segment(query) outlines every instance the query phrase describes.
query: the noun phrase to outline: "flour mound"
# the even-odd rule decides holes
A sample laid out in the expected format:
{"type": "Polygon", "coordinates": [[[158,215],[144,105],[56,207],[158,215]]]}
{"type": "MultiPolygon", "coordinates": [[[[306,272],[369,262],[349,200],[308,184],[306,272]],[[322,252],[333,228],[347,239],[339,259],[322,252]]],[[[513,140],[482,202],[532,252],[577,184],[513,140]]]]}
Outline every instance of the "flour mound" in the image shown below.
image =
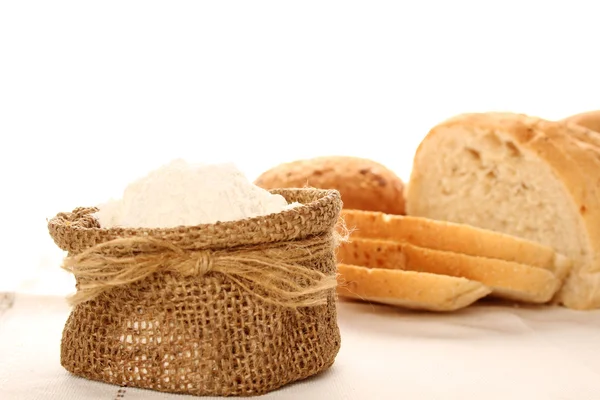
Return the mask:
{"type": "Polygon", "coordinates": [[[126,188],[121,199],[109,201],[99,206],[99,211],[94,214],[103,228],[117,227],[164,228],[240,220],[280,212],[296,205],[289,205],[281,195],[274,195],[250,182],[232,163],[218,164],[191,164],[181,159],[177,159],[151,172],[147,176],[132,183],[126,188]]]}

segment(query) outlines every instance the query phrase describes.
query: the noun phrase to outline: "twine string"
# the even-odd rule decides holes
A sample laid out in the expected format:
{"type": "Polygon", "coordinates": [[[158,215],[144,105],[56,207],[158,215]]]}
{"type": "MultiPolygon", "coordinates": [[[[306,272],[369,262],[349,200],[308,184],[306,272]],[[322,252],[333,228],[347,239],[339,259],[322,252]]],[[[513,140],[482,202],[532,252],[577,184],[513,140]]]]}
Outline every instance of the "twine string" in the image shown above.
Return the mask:
{"type": "Polygon", "coordinates": [[[77,281],[77,292],[68,300],[74,305],[91,300],[111,289],[132,284],[157,273],[171,272],[180,274],[185,277],[201,277],[208,274],[217,273],[222,274],[237,284],[244,290],[268,303],[291,308],[307,307],[326,304],[330,290],[336,288],[336,273],[326,274],[306,266],[312,259],[333,255],[333,250],[345,238],[336,231],[334,232],[290,243],[265,245],[257,247],[241,249],[188,251],[180,248],[171,242],[150,237],[141,237],[120,238],[101,243],[78,254],[68,256],[64,261],[62,267],[73,274],[77,281]]]}

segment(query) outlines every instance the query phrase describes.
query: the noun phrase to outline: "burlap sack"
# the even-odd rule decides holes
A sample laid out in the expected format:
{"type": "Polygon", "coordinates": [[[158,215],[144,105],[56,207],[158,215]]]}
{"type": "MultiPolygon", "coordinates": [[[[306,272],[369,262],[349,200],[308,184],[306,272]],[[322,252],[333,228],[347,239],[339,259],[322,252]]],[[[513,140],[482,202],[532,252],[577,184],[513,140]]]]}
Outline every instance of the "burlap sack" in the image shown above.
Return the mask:
{"type": "Polygon", "coordinates": [[[168,229],[102,229],[92,215],[94,208],[79,208],[70,213],[61,213],[49,221],[49,231],[57,246],[69,252],[64,267],[75,274],[78,292],[73,299],[74,306],[64,329],[61,347],[61,365],[75,375],[112,384],[176,393],[225,396],[263,394],[328,369],[332,365],[340,347],[340,335],[336,320],[335,271],[336,225],[342,205],[338,191],[299,189],[271,191],[281,194],[290,202],[301,202],[302,206],[276,214],[241,221],[168,229]]]}

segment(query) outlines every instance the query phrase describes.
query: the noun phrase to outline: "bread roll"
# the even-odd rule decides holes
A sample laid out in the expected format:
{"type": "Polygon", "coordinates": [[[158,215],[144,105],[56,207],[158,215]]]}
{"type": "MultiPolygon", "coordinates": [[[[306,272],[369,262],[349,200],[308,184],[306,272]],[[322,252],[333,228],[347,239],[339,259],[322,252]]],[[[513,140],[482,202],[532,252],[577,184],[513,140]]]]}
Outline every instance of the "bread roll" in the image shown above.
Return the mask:
{"type": "Polygon", "coordinates": [[[576,309],[600,308],[600,198],[597,188],[600,177],[600,153],[589,148],[591,144],[578,139],[567,125],[510,113],[462,114],[434,127],[420,145],[415,156],[407,200],[408,213],[412,215],[471,225],[525,238],[549,246],[573,260],[573,268],[558,296],[559,301],[568,307],[576,309]]]}
{"type": "Polygon", "coordinates": [[[335,189],[340,192],[344,208],[366,210],[380,211],[392,214],[405,214],[404,186],[403,181],[389,169],[378,163],[367,159],[347,156],[325,156],[281,164],[263,173],[256,179],[255,184],[265,189],[313,187],[323,189],[335,189]]]}
{"type": "Polygon", "coordinates": [[[454,311],[468,306],[490,293],[490,289],[480,283],[461,278],[409,271],[377,269],[371,269],[359,266],[338,264],[339,284],[337,290],[338,294],[343,297],[403,307],[417,310],[440,311],[454,311]]]}

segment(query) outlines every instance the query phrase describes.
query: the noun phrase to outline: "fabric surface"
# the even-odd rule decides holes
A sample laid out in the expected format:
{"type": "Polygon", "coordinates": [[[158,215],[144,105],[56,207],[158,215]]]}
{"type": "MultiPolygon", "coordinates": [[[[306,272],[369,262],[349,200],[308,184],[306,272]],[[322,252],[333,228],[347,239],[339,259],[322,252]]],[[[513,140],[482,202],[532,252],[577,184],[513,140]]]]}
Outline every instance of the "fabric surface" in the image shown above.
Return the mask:
{"type": "MultiPolygon", "coordinates": [[[[351,399],[444,399],[489,399],[600,400],[600,311],[578,312],[560,308],[515,306],[498,303],[482,303],[457,313],[443,315],[411,312],[370,304],[341,302],[339,308],[339,322],[342,333],[342,347],[333,367],[322,375],[283,388],[260,398],[269,399],[351,399]]],[[[0,399],[7,400],[165,399],[194,399],[198,397],[173,395],[94,382],[72,376],[59,365],[61,331],[70,309],[63,296],[18,294],[0,308],[0,399]]]]}

